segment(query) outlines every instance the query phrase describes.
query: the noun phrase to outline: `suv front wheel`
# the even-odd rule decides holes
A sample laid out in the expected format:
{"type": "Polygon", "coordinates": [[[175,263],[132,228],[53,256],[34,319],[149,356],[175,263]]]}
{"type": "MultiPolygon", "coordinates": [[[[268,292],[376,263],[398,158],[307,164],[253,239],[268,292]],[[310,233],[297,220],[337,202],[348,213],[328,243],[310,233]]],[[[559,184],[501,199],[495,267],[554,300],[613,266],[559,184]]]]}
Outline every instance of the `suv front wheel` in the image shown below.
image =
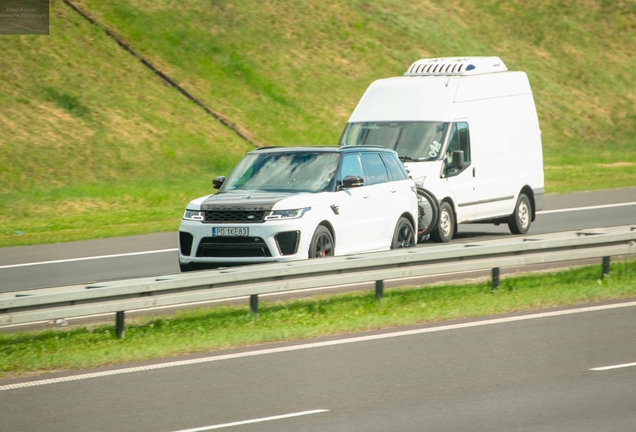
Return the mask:
{"type": "Polygon", "coordinates": [[[330,231],[324,225],[319,225],[316,230],[312,238],[310,245],[309,254],[309,258],[317,258],[329,256],[334,256],[334,241],[330,231]]]}

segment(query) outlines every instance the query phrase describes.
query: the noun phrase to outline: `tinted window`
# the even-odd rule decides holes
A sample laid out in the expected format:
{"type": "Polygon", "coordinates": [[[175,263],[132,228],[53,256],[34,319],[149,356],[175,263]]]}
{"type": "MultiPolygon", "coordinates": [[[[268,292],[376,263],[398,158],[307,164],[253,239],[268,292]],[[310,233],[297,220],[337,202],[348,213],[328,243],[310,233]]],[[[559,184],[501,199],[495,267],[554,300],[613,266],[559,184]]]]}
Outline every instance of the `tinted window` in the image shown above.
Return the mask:
{"type": "Polygon", "coordinates": [[[366,152],[361,154],[361,158],[364,174],[365,175],[364,180],[365,185],[370,185],[385,182],[387,182],[389,179],[386,167],[379,154],[377,153],[370,153],[366,152]]]}
{"type": "Polygon", "coordinates": [[[382,157],[388,169],[389,173],[393,180],[404,180],[409,178],[405,168],[403,164],[398,160],[396,155],[392,154],[387,154],[383,153],[382,157]]]}

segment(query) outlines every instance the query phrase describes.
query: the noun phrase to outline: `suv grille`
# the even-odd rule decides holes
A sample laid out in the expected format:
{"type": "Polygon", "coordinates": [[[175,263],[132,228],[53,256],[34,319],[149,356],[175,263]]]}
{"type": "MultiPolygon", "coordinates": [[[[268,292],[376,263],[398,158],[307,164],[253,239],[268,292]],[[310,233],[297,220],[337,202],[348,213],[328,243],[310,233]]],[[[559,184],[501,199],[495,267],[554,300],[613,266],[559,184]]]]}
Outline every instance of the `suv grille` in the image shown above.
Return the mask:
{"type": "Polygon", "coordinates": [[[265,210],[206,210],[204,223],[263,223],[266,212],[265,210]]]}
{"type": "Polygon", "coordinates": [[[259,237],[207,237],[202,239],[195,256],[200,257],[235,258],[244,257],[271,257],[270,250],[263,239],[259,237]]]}

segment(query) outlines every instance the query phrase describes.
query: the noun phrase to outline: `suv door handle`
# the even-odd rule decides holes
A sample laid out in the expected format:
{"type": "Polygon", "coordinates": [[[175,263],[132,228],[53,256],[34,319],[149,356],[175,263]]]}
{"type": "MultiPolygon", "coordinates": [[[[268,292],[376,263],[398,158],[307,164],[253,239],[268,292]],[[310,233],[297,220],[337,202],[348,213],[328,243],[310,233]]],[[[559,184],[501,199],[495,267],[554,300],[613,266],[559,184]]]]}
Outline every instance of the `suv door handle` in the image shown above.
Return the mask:
{"type": "Polygon", "coordinates": [[[390,193],[395,193],[399,190],[396,189],[398,188],[392,187],[390,191],[392,192],[390,193]]]}
{"type": "Polygon", "coordinates": [[[365,193],[365,194],[362,195],[362,198],[365,199],[369,198],[371,196],[369,195],[365,193]]]}

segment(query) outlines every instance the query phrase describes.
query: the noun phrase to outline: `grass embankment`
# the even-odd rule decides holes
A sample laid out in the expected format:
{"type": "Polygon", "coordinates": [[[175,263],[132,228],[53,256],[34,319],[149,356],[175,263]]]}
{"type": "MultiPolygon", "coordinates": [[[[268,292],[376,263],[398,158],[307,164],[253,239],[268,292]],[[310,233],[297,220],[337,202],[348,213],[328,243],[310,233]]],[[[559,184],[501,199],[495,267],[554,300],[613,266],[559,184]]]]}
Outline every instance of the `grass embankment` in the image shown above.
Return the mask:
{"type": "Polygon", "coordinates": [[[319,297],[306,300],[261,302],[258,318],[254,317],[246,306],[222,306],[181,311],[170,317],[128,319],[125,340],[115,339],[113,325],[92,328],[66,328],[37,332],[0,335],[0,379],[38,373],[86,368],[253,345],[270,342],[307,339],[322,336],[514,312],[541,309],[636,296],[636,260],[613,263],[610,277],[600,281],[600,265],[549,274],[504,278],[498,291],[492,291],[488,283],[395,289],[387,290],[383,299],[377,302],[372,291],[319,297]]]}
{"type": "MultiPolygon", "coordinates": [[[[400,75],[416,59],[435,56],[499,55],[511,70],[526,70],[533,87],[543,133],[547,192],[553,193],[632,186],[636,184],[636,92],[631,80],[636,66],[636,3],[598,0],[571,2],[548,0],[529,4],[520,0],[504,2],[470,0],[342,2],[271,0],[257,4],[246,0],[176,2],[169,0],[132,0],[127,2],[75,1],[79,5],[256,142],[265,145],[334,144],[367,84],[378,78],[400,75]]],[[[227,173],[249,146],[156,77],[97,28],[89,24],[59,0],[51,0],[51,36],[4,36],[0,41],[2,54],[0,105],[0,246],[53,242],[176,229],[184,204],[190,199],[209,192],[212,176],[227,173]]]]}

